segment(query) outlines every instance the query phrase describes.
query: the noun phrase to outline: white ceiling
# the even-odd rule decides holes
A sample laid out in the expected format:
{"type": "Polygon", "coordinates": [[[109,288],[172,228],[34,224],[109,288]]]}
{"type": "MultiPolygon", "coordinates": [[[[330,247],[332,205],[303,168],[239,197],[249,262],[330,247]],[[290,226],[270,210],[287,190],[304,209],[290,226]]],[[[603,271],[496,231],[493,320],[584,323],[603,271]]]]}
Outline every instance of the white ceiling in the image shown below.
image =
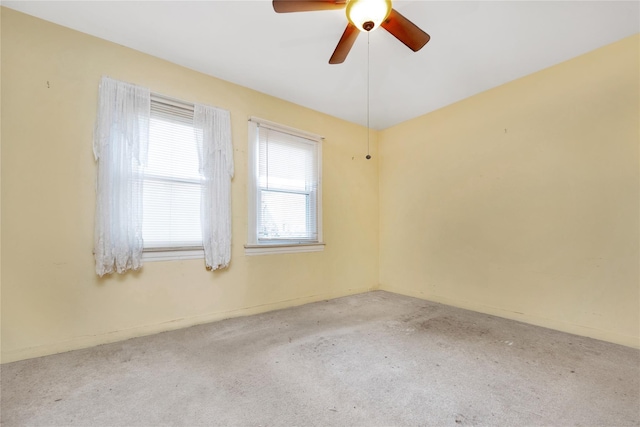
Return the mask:
{"type": "MultiPolygon", "coordinates": [[[[1,1],[4,6],[165,59],[174,63],[356,123],[367,125],[367,34],[361,34],[343,65],[329,65],[328,61],[346,25],[344,10],[281,14],[275,14],[269,0],[247,1],[224,1],[1,1]]],[[[412,52],[382,28],[370,33],[370,127],[383,129],[634,34],[640,32],[640,1],[410,1],[396,0],[393,7],[432,36],[430,41],[419,53],[412,52]]]]}

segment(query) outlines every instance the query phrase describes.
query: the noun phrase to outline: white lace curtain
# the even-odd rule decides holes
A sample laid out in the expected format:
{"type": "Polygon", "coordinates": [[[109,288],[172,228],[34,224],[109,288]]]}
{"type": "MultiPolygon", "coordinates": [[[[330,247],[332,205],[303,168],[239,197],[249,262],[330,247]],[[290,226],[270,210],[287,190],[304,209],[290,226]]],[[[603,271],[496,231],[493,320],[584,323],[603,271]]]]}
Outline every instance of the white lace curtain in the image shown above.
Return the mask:
{"type": "Polygon", "coordinates": [[[231,258],[231,179],[234,174],[233,154],[230,124],[230,115],[228,111],[196,104],[194,110],[194,123],[198,148],[200,171],[205,180],[202,188],[201,207],[201,222],[206,267],[213,270],[228,266],[231,258]]]}
{"type": "Polygon", "coordinates": [[[143,241],[142,236],[142,202],[143,168],[146,160],[149,130],[150,102],[150,93],[148,89],[103,77],[99,89],[99,100],[97,120],[94,136],[94,156],[98,163],[96,213],[94,244],[96,272],[99,276],[116,271],[122,273],[127,270],[140,268],[142,264],[143,241]]]}
{"type": "MultiPolygon", "coordinates": [[[[96,273],[101,276],[115,271],[122,273],[130,269],[139,269],[142,265],[143,240],[142,235],[142,193],[149,135],[150,109],[150,90],[141,87],[104,77],[100,83],[98,115],[94,137],[94,154],[98,164],[95,240],[96,273]]],[[[194,108],[194,128],[198,144],[200,173],[204,178],[201,201],[201,224],[206,267],[212,270],[228,266],[231,258],[231,179],[234,173],[233,156],[229,111],[197,104],[194,108]]]]}

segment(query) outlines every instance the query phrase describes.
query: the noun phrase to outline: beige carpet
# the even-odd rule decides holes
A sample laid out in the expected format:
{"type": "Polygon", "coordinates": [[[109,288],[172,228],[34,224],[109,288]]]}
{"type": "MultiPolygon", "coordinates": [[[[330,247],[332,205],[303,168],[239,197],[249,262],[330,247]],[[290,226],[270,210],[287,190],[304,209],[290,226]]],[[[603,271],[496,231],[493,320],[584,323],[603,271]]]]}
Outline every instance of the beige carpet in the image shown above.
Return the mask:
{"type": "Polygon", "coordinates": [[[264,314],[219,322],[98,347],[3,365],[1,369],[1,420],[3,426],[191,426],[201,425],[250,426],[445,426],[474,425],[517,426],[638,426],[640,422],[640,354],[638,350],[379,291],[264,314]]]}

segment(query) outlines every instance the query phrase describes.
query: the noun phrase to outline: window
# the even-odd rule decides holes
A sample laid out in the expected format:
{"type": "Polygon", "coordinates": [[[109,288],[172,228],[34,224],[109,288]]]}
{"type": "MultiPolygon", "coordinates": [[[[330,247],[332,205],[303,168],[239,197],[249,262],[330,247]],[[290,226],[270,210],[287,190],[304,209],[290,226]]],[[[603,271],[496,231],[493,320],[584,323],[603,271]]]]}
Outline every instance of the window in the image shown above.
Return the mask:
{"type": "Polygon", "coordinates": [[[149,129],[148,159],[144,175],[143,196],[143,220],[142,232],[144,244],[145,258],[183,258],[202,257],[202,233],[200,207],[203,178],[199,171],[198,148],[194,129],[193,108],[187,105],[183,106],[152,96],[149,129]],[[182,252],[166,254],[170,250],[182,252]]]}
{"type": "Polygon", "coordinates": [[[196,104],[189,104],[152,94],[150,106],[149,137],[147,163],[144,171],[142,236],[144,244],[143,255],[145,260],[166,260],[204,258],[208,268],[215,269],[227,266],[231,255],[231,207],[230,180],[233,175],[233,165],[229,115],[227,111],[196,104]],[[209,237],[203,240],[203,235],[209,237]]]}
{"type": "Polygon", "coordinates": [[[234,174],[232,136],[229,111],[201,104],[188,104],[157,95],[151,95],[149,89],[103,76],[99,88],[98,107],[93,145],[97,165],[96,210],[94,252],[96,263],[96,273],[100,276],[116,271],[120,273],[141,268],[143,259],[150,260],[204,258],[206,269],[213,270],[228,267],[231,258],[231,180],[234,174]]]}
{"type": "Polygon", "coordinates": [[[249,231],[248,242],[245,248],[248,255],[278,252],[318,251],[323,249],[321,219],[321,137],[260,119],[252,118],[249,123],[249,231]]]}

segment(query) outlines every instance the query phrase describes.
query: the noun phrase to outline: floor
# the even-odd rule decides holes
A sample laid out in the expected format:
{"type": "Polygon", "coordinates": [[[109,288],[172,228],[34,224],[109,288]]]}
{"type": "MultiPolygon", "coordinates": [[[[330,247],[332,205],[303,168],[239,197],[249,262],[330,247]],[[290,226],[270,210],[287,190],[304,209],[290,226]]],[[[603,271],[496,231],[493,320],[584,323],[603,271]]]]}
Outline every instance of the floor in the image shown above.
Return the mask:
{"type": "Polygon", "coordinates": [[[254,316],[233,319],[67,353],[1,365],[1,422],[3,426],[192,426],[202,425],[247,426],[451,426],[474,425],[523,426],[640,426],[640,351],[634,349],[380,291],[376,291],[254,316]]]}

